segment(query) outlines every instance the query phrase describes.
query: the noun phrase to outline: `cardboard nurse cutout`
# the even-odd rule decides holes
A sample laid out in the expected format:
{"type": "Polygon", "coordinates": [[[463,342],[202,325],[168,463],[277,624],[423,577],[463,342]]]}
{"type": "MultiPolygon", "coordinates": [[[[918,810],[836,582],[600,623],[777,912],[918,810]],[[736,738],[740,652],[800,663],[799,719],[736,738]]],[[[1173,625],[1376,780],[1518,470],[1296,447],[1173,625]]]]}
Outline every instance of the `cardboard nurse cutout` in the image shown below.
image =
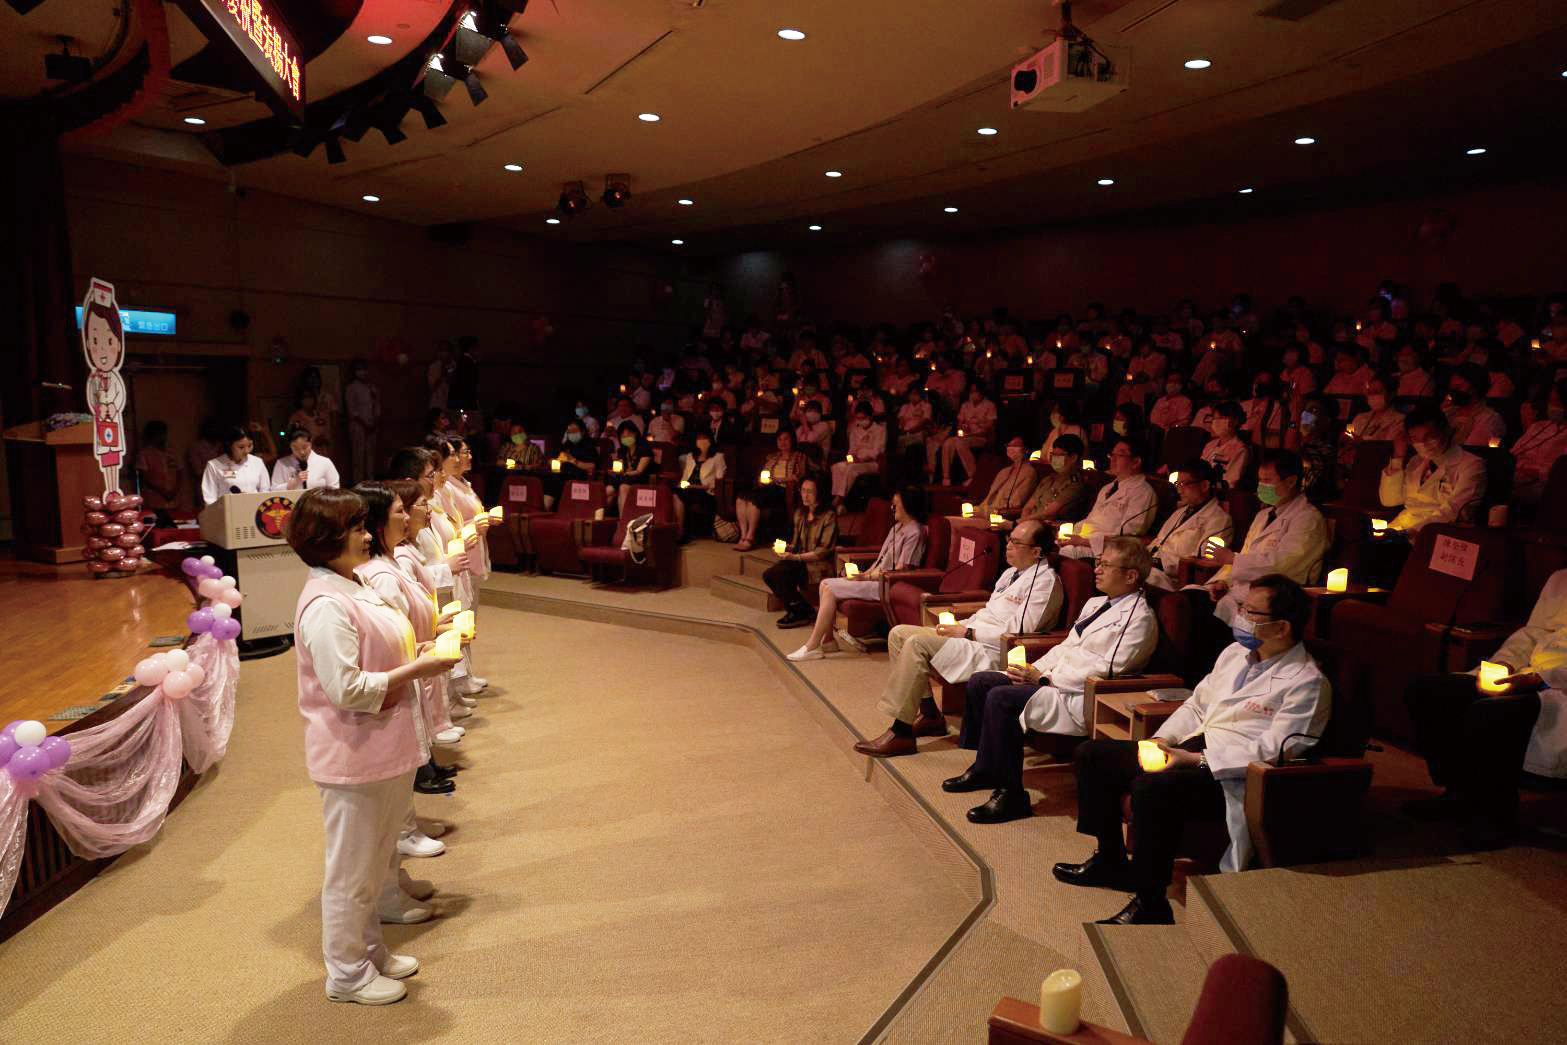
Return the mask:
{"type": "Polygon", "coordinates": [[[80,330],[83,349],[90,371],[87,383],[87,401],[94,425],[94,452],[104,479],[104,493],[120,493],[120,471],[125,450],[122,415],[126,397],[125,387],[119,373],[124,357],[124,340],[123,327],[112,284],[93,277],[83,307],[83,317],[80,330]]]}

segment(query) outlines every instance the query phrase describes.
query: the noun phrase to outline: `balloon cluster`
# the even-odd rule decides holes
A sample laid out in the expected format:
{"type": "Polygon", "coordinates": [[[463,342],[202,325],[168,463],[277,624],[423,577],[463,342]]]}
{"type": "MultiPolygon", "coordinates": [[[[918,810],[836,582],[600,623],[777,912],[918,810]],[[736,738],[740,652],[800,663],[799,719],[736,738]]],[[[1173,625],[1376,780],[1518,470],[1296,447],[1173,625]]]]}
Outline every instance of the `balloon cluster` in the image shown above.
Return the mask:
{"type": "Polygon", "coordinates": [[[82,528],[85,539],[85,555],[89,571],[95,576],[103,576],[113,572],[134,573],[140,565],[145,552],[143,540],[155,517],[142,511],[142,496],[111,491],[101,496],[89,495],[82,500],[86,513],[82,528]]]}
{"type": "Polygon", "coordinates": [[[138,683],[151,688],[161,685],[165,696],[176,700],[184,698],[205,681],[205,671],[199,664],[193,663],[184,649],[172,649],[144,659],[137,664],[132,674],[138,683]]]}
{"type": "Polygon", "coordinates": [[[216,640],[223,641],[238,638],[242,624],[231,615],[243,602],[243,596],[238,590],[235,578],[224,574],[211,555],[199,558],[187,557],[181,563],[182,571],[191,578],[198,596],[210,601],[187,616],[187,625],[194,634],[211,633],[216,640]]]}
{"type": "Polygon", "coordinates": [[[71,750],[69,742],[62,738],[49,736],[44,725],[36,720],[20,720],[9,722],[0,733],[0,764],[15,780],[33,780],[52,770],[62,767],[70,757],[71,750]]]}

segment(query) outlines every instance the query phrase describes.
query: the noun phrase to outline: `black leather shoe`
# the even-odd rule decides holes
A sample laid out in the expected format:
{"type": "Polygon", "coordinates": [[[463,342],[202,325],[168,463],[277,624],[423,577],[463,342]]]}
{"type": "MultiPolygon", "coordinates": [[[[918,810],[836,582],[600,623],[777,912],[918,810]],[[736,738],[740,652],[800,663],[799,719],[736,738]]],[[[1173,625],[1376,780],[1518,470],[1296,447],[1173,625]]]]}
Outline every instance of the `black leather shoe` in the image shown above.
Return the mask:
{"type": "Polygon", "coordinates": [[[1161,897],[1156,900],[1150,899],[1146,901],[1142,897],[1134,896],[1122,910],[1112,917],[1099,920],[1096,924],[1115,925],[1167,925],[1174,924],[1173,912],[1167,900],[1161,897]]]}
{"type": "Polygon", "coordinates": [[[1104,887],[1125,891],[1130,889],[1129,867],[1124,861],[1114,862],[1105,859],[1096,851],[1087,861],[1078,864],[1056,863],[1051,870],[1055,878],[1064,883],[1077,886],[1104,887]]]}
{"type": "Polygon", "coordinates": [[[799,615],[792,611],[788,611],[774,623],[780,629],[792,629],[802,627],[812,622],[814,617],[810,615],[799,615]]]}
{"type": "Polygon", "coordinates": [[[1003,788],[992,791],[991,797],[983,804],[969,810],[966,815],[968,820],[975,823],[991,824],[1008,822],[1032,816],[1032,807],[1025,791],[1003,788]]]}
{"type": "Polygon", "coordinates": [[[943,781],[941,786],[944,791],[951,793],[963,793],[979,791],[995,787],[987,776],[972,766],[960,775],[943,781]]]}
{"type": "Polygon", "coordinates": [[[429,771],[437,780],[450,780],[456,777],[462,767],[455,764],[450,766],[432,765],[429,771]]]}
{"type": "Polygon", "coordinates": [[[455,783],[449,779],[441,780],[415,780],[414,789],[419,794],[449,794],[455,791],[455,783]]]}

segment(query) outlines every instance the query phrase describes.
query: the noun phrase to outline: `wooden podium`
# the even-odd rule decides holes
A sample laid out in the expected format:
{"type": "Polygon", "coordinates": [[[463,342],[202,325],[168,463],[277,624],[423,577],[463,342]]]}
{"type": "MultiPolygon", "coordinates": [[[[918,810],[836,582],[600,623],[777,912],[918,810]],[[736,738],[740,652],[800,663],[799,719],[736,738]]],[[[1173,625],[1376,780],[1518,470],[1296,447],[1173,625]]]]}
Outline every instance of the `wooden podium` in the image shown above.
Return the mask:
{"type": "Polygon", "coordinates": [[[48,432],[41,421],[16,426],[4,432],[16,551],[19,556],[52,564],[84,561],[84,537],[80,529],[85,517],[83,497],[103,494],[103,477],[93,453],[93,424],[86,422],[48,432]]]}

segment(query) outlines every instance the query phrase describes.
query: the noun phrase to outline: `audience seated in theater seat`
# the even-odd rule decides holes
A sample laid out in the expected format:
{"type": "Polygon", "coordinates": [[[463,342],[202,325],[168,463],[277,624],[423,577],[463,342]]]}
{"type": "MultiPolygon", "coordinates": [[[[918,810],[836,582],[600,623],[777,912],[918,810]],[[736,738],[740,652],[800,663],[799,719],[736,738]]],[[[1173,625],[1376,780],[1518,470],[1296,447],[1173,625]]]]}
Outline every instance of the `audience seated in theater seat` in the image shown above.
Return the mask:
{"type": "Polygon", "coordinates": [[[1233,520],[1216,494],[1216,471],[1205,461],[1196,461],[1174,472],[1179,504],[1160,528],[1149,547],[1154,564],[1148,578],[1149,585],[1172,591],[1176,589],[1182,558],[1197,557],[1212,538],[1219,538],[1227,547],[1234,544],[1233,520]]]}
{"type": "Polygon", "coordinates": [[[1115,536],[1144,534],[1152,529],[1158,505],[1157,496],[1143,470],[1147,452],[1143,443],[1131,438],[1115,440],[1107,459],[1107,471],[1112,479],[1100,491],[1087,517],[1075,527],[1073,536],[1058,537],[1061,555],[1076,558],[1098,557],[1107,538],[1115,536]]]}
{"type": "Polygon", "coordinates": [[[1220,564],[1220,569],[1205,586],[1217,604],[1215,616],[1230,625],[1238,607],[1244,604],[1251,581],[1266,575],[1281,574],[1300,585],[1318,581],[1329,542],[1326,522],[1318,508],[1310,503],[1301,491],[1301,464],[1298,456],[1287,450],[1268,452],[1260,466],[1257,495],[1262,504],[1239,551],[1230,546],[1206,548],[1204,557],[1220,564]]]}
{"type": "Polygon", "coordinates": [[[1408,415],[1403,432],[1395,434],[1393,454],[1382,474],[1379,495],[1384,506],[1402,508],[1389,524],[1394,529],[1413,532],[1430,523],[1473,522],[1485,493],[1487,480],[1484,462],[1458,444],[1445,414],[1434,406],[1419,406],[1408,415]]]}

